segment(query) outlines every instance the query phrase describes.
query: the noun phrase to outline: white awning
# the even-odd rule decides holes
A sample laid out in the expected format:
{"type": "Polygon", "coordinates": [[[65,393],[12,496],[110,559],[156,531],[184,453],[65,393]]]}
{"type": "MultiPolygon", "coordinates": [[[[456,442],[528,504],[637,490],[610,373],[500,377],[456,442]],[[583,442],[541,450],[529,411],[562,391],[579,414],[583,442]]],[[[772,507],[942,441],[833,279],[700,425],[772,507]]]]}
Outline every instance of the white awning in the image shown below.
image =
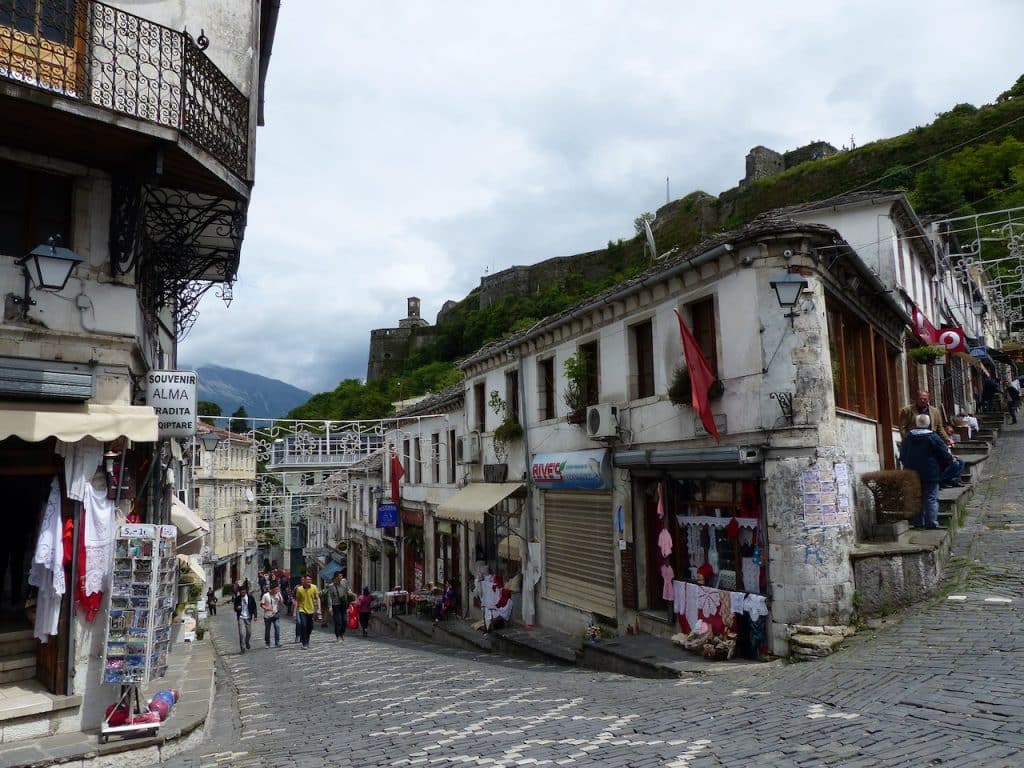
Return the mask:
{"type": "Polygon", "coordinates": [[[52,403],[6,402],[0,408],[0,440],[13,436],[29,442],[39,442],[53,436],[65,442],[77,442],[88,435],[105,443],[122,436],[140,443],[155,442],[158,438],[158,426],[157,417],[152,407],[146,406],[52,403]]]}
{"type": "Polygon", "coordinates": [[[207,581],[205,572],[198,557],[194,555],[188,556],[189,555],[178,554],[178,559],[180,563],[185,565],[190,572],[195,575],[198,581],[204,585],[207,581]]]}
{"type": "Polygon", "coordinates": [[[193,511],[176,497],[172,497],[171,521],[178,529],[178,533],[176,551],[180,554],[199,554],[202,548],[204,536],[210,532],[210,526],[193,511]]]}
{"type": "Polygon", "coordinates": [[[503,500],[523,487],[523,483],[472,483],[438,505],[437,516],[441,518],[463,522],[482,522],[486,513],[503,500]]]}

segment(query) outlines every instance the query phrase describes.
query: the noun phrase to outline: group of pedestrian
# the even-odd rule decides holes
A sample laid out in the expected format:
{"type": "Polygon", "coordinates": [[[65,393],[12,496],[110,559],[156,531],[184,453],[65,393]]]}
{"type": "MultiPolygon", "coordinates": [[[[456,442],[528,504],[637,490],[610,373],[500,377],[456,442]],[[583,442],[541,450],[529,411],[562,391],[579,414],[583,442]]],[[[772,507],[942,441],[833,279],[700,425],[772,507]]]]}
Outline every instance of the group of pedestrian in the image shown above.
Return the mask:
{"type": "Polygon", "coordinates": [[[900,451],[900,460],[903,467],[917,473],[921,486],[921,508],[916,518],[912,521],[915,528],[938,529],[938,493],[940,487],[954,487],[964,485],[960,480],[965,463],[951,453],[952,437],[946,429],[942,413],[938,408],[930,404],[928,390],[919,390],[914,402],[902,409],[899,416],[899,423],[902,440],[900,451]]]}
{"type": "MultiPolygon", "coordinates": [[[[264,621],[264,641],[267,648],[271,647],[271,635],[274,647],[281,647],[279,623],[282,615],[292,615],[294,608],[295,624],[295,640],[308,650],[315,621],[322,620],[323,608],[320,593],[309,575],[304,575],[299,585],[292,590],[288,586],[285,574],[260,572],[258,582],[261,596],[258,602],[250,591],[248,579],[240,583],[236,579],[233,585],[234,596],[233,601],[238,627],[240,654],[251,649],[252,623],[258,612],[264,621]]],[[[364,637],[366,636],[372,607],[372,597],[368,587],[364,587],[358,598],[350,590],[344,574],[338,571],[326,591],[326,601],[333,621],[336,640],[342,641],[349,623],[349,606],[353,607],[364,637]]],[[[211,589],[207,596],[212,615],[215,615],[216,598],[211,589]]]]}

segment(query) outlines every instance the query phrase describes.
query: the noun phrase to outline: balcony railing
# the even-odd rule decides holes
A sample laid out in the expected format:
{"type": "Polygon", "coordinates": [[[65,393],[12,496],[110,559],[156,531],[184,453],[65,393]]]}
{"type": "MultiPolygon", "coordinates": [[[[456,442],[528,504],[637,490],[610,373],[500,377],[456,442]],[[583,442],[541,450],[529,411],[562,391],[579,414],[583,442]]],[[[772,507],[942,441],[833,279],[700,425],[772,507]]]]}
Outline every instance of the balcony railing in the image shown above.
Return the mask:
{"type": "Polygon", "coordinates": [[[0,0],[0,78],[13,80],[122,114],[177,129],[241,178],[248,179],[249,100],[217,67],[190,36],[103,3],[85,0],[54,3],[41,0],[0,0]]]}

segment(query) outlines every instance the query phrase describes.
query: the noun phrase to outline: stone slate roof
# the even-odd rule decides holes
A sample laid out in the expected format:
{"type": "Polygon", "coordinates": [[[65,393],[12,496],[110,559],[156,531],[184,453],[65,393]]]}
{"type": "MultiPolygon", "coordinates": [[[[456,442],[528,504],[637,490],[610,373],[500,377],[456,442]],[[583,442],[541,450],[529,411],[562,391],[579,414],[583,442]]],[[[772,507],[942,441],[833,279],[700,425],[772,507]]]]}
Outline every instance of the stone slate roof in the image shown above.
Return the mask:
{"type": "Polygon", "coordinates": [[[838,233],[831,227],[784,218],[759,218],[742,227],[715,235],[682,252],[669,251],[667,255],[641,273],[565,309],[544,318],[529,328],[517,332],[483,347],[456,363],[462,368],[510,348],[560,324],[574,314],[591,306],[596,307],[613,300],[620,294],[627,293],[646,282],[659,279],[663,275],[709,251],[724,244],[737,244],[767,236],[800,233],[817,234],[834,242],[838,245],[847,245],[838,233]]]}
{"type": "Polygon", "coordinates": [[[464,400],[464,381],[460,381],[397,412],[396,417],[406,417],[436,414],[454,406],[460,405],[464,400]]]}

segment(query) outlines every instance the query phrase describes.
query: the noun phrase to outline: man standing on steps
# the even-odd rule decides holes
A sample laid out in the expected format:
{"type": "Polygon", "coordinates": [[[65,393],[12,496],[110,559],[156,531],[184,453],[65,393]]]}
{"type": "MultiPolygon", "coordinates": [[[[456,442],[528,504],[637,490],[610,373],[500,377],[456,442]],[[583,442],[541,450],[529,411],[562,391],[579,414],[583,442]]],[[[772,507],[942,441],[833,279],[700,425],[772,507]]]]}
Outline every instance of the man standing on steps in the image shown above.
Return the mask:
{"type": "Polygon", "coordinates": [[[250,595],[246,586],[242,584],[233,602],[237,620],[240,646],[240,653],[243,653],[250,648],[251,632],[251,621],[255,617],[257,607],[255,598],[250,595]]]}
{"type": "Polygon", "coordinates": [[[295,601],[300,632],[300,638],[303,649],[308,649],[311,633],[313,628],[314,616],[318,619],[321,613],[321,606],[319,592],[316,587],[312,585],[310,576],[306,575],[302,577],[302,585],[295,590],[295,601]]]}
{"type": "Polygon", "coordinates": [[[930,427],[946,442],[946,434],[943,416],[939,408],[929,404],[930,396],[927,390],[923,389],[918,391],[915,402],[906,406],[899,412],[898,423],[901,436],[905,438],[909,432],[916,427],[915,420],[917,415],[924,414],[929,415],[930,427]]]}
{"type": "Polygon", "coordinates": [[[915,526],[931,529],[939,529],[938,520],[939,509],[938,500],[940,478],[954,460],[944,441],[931,429],[928,414],[920,414],[916,417],[915,428],[908,432],[901,445],[900,460],[904,468],[915,471],[919,477],[921,488],[921,510],[918,516],[913,522],[915,526]]]}

